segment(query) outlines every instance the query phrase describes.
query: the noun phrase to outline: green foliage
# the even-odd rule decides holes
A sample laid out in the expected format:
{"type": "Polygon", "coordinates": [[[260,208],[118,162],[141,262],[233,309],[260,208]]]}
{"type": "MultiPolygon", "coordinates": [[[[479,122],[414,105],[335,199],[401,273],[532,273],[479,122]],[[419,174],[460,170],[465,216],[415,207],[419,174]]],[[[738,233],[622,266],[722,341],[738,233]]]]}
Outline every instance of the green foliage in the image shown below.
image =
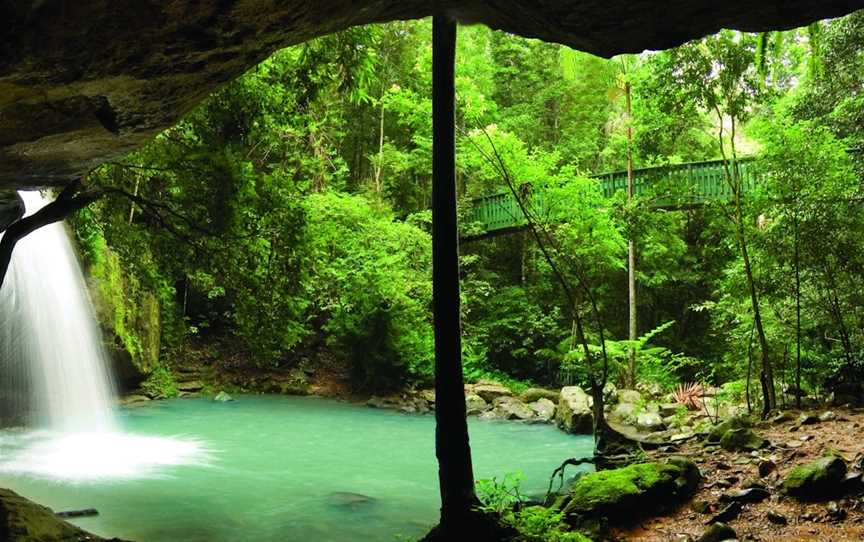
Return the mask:
{"type": "MultiPolygon", "coordinates": [[[[623,191],[604,199],[591,175],[624,168],[629,148],[636,167],[718,158],[720,152],[760,153],[761,189],[747,194],[742,216],[767,335],[780,381],[789,386],[794,371],[795,239],[801,283],[803,386],[811,391],[861,370],[864,348],[861,288],[863,222],[851,201],[860,197],[855,168],[844,149],[864,143],[860,86],[864,63],[864,18],[858,13],[814,27],[761,36],[725,31],[669,51],[605,59],[475,26],[461,29],[457,53],[457,177],[460,217],[467,216],[472,198],[506,191],[498,158],[522,194],[543,192],[548,201],[536,219],[557,242],[548,248],[584,302],[583,315],[593,357],[598,355],[602,322],[614,377],[621,375],[630,348],[637,349],[637,378],[671,389],[680,381],[743,382],[752,348],[753,318],[735,232],[723,206],[657,210],[652,201],[688,189],[674,178],[656,178],[645,194],[628,202],[623,191]],[[655,330],[627,342],[626,257],[629,238],[636,244],[639,330],[655,330]],[[627,86],[633,101],[628,115],[624,98],[627,86]]],[[[432,378],[431,276],[431,22],[424,20],[355,28],[280,51],[194,108],[180,123],[140,150],[94,172],[89,180],[112,188],[110,195],[77,217],[74,226],[93,279],[100,316],[126,350],[155,363],[191,339],[215,342],[265,367],[285,368],[318,356],[345,362],[356,387],[393,386],[432,378]],[[137,194],[145,203],[132,204],[120,192],[137,194]],[[153,327],[162,329],[154,355],[153,327]]],[[[464,378],[497,380],[517,389],[529,380],[545,386],[587,381],[587,360],[572,350],[572,309],[530,231],[461,245],[464,378]]],[[[462,233],[479,233],[478,226],[461,222],[462,233]]]]}
{"type": "Polygon", "coordinates": [[[524,497],[519,493],[519,486],[524,476],[521,472],[507,473],[500,483],[496,478],[478,480],[475,484],[475,490],[481,505],[480,509],[485,512],[489,512],[501,515],[518,504],[520,504],[524,501],[524,497]]]}
{"type": "Polygon", "coordinates": [[[507,473],[500,483],[496,478],[478,480],[475,484],[475,490],[480,501],[480,510],[500,516],[501,522],[515,529],[518,534],[516,539],[523,542],[591,542],[588,538],[580,533],[570,530],[564,520],[564,514],[559,510],[542,506],[524,506],[525,498],[519,491],[519,486],[524,476],[520,473],[507,473]]]}
{"type": "Polygon", "coordinates": [[[161,399],[166,399],[176,397],[179,393],[173,376],[170,370],[164,366],[157,366],[150,374],[146,380],[142,383],[141,388],[148,396],[161,399]]]}

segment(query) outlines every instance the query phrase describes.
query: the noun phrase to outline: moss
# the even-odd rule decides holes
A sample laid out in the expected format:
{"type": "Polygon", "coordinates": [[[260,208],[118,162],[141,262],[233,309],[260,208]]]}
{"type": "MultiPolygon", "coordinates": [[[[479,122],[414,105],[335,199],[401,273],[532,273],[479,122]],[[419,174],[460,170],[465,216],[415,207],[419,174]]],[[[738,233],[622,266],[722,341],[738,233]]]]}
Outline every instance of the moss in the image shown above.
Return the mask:
{"type": "Polygon", "coordinates": [[[14,540],[22,542],[68,542],[88,540],[95,542],[103,539],[88,534],[74,526],[55,517],[51,510],[36,504],[9,490],[0,489],[0,540],[14,540]]]}
{"type": "Polygon", "coordinates": [[[743,428],[738,429],[731,429],[726,432],[719,441],[720,445],[723,449],[731,452],[742,451],[749,451],[758,450],[765,446],[766,440],[756,435],[751,429],[743,428]]]}
{"type": "Polygon", "coordinates": [[[706,438],[706,442],[714,444],[718,444],[726,433],[731,430],[748,429],[752,427],[752,421],[747,416],[735,416],[713,427],[706,438]]]}
{"type": "Polygon", "coordinates": [[[807,464],[795,467],[787,476],[782,485],[782,490],[785,494],[800,500],[820,500],[837,495],[840,491],[841,485],[845,477],[847,469],[845,462],[839,457],[830,455],[807,464]]]}
{"type": "Polygon", "coordinates": [[[563,510],[568,519],[578,522],[584,517],[595,517],[600,516],[616,519],[632,518],[634,509],[650,514],[663,506],[693,492],[698,484],[700,476],[698,470],[692,462],[682,458],[676,458],[674,462],[666,463],[645,463],[633,465],[618,469],[601,471],[583,476],[571,489],[569,501],[563,510]]]}

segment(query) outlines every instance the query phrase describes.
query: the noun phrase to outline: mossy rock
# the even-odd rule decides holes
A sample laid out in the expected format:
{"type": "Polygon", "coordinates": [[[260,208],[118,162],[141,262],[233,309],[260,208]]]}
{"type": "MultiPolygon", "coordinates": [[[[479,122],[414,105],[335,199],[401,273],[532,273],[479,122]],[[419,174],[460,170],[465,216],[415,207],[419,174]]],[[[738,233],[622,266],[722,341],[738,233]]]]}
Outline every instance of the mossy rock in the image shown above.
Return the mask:
{"type": "Polygon", "coordinates": [[[744,428],[728,430],[722,437],[719,442],[721,447],[725,450],[732,452],[759,450],[765,446],[767,441],[759,436],[750,429],[744,428]]]}
{"type": "Polygon", "coordinates": [[[0,489],[0,540],[11,542],[76,542],[83,541],[98,542],[104,539],[92,535],[56,517],[50,509],[32,502],[10,490],[0,489]]]}
{"type": "Polygon", "coordinates": [[[782,490],[784,494],[802,501],[815,501],[827,499],[837,496],[841,491],[841,487],[847,471],[847,467],[843,459],[836,456],[830,455],[807,464],[795,467],[787,476],[782,484],[782,490]]]}
{"type": "Polygon", "coordinates": [[[631,520],[635,518],[634,509],[645,515],[650,515],[659,511],[668,505],[676,503],[692,495],[698,486],[701,476],[697,467],[693,462],[682,457],[672,459],[667,463],[654,462],[631,465],[626,467],[587,474],[578,480],[571,490],[563,508],[564,516],[573,524],[578,524],[586,519],[603,517],[613,521],[631,520]]]}
{"type": "Polygon", "coordinates": [[[731,430],[749,429],[753,426],[751,419],[745,416],[735,416],[713,427],[710,431],[705,439],[707,443],[714,444],[719,444],[724,435],[731,430]]]}

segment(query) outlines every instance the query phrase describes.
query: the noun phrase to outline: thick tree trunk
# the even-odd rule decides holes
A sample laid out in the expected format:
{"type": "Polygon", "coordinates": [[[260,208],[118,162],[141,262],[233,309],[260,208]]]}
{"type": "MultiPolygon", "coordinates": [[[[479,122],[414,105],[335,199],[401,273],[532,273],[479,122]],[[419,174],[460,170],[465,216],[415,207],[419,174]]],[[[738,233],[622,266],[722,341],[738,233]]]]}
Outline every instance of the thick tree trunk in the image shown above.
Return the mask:
{"type": "Polygon", "coordinates": [[[443,16],[435,16],[433,22],[433,300],[435,343],[436,398],[436,453],[439,465],[439,479],[441,498],[441,531],[448,532],[467,522],[476,500],[466,415],[461,357],[460,300],[455,169],[455,93],[454,80],[456,29],[455,22],[443,16]]]}

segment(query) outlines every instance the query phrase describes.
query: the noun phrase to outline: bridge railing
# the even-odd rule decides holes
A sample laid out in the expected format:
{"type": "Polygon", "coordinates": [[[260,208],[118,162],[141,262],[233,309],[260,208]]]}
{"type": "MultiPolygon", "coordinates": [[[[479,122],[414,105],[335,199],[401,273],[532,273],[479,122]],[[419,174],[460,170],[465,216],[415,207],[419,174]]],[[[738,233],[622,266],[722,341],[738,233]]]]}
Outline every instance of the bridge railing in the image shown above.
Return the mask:
{"type": "MultiPolygon", "coordinates": [[[[638,196],[654,195],[649,204],[656,208],[678,208],[728,200],[733,196],[726,179],[725,166],[722,160],[698,162],[634,169],[634,193],[638,196]]],[[[482,224],[487,233],[523,227],[526,222],[517,202],[510,193],[500,193],[473,199],[473,205],[468,221],[482,224]]],[[[592,176],[599,181],[598,187],[606,198],[611,198],[618,190],[627,191],[627,171],[618,171],[592,176]]],[[[759,183],[752,158],[744,158],[737,161],[745,192],[752,190],[759,183]]],[[[534,212],[542,216],[548,208],[543,187],[535,187],[526,200],[534,212]]]]}

